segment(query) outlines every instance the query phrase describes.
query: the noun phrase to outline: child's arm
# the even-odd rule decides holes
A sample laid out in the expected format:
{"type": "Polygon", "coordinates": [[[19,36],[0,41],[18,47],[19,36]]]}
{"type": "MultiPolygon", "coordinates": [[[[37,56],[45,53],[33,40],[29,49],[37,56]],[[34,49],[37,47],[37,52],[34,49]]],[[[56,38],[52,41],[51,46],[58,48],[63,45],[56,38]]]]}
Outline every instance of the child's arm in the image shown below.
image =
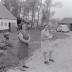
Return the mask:
{"type": "Polygon", "coordinates": [[[30,39],[30,35],[28,40],[26,40],[24,39],[22,34],[20,33],[18,36],[18,37],[22,42],[29,43],[30,39]]]}

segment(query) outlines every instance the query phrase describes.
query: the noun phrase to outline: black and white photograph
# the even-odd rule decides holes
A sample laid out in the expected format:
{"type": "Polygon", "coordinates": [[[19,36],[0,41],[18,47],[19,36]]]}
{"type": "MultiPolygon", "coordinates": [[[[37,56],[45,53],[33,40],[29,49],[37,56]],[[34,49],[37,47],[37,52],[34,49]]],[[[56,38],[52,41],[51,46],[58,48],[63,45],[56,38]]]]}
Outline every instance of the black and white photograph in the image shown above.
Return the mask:
{"type": "Polygon", "coordinates": [[[72,72],[72,36],[72,1],[70,0],[0,0],[0,72],[72,72]]]}

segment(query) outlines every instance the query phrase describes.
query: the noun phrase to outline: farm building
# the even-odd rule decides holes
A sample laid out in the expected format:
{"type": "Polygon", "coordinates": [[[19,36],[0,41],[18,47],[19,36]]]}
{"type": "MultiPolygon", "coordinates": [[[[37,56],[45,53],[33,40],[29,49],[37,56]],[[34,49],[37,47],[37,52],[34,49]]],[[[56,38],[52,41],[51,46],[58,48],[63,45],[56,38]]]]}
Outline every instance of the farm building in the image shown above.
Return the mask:
{"type": "Polygon", "coordinates": [[[11,14],[5,6],[0,3],[0,31],[8,30],[13,31],[17,26],[17,18],[11,14]]]}
{"type": "Polygon", "coordinates": [[[71,32],[72,30],[72,18],[64,18],[57,24],[65,26],[67,26],[71,32]]]}

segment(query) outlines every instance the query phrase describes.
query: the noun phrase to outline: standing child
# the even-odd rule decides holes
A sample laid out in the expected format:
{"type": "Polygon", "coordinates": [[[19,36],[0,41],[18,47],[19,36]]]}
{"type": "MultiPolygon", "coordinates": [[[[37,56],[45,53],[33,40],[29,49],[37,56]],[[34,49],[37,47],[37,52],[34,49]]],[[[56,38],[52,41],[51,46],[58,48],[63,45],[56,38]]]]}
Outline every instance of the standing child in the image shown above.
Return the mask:
{"type": "Polygon", "coordinates": [[[18,45],[18,56],[20,63],[20,69],[23,70],[25,69],[23,68],[28,68],[25,64],[24,60],[25,60],[26,57],[28,57],[28,50],[30,38],[30,36],[27,31],[26,28],[27,30],[26,25],[27,24],[23,24],[22,27],[22,31],[21,29],[18,35],[18,40],[19,38],[18,45]]]}
{"type": "Polygon", "coordinates": [[[46,29],[42,30],[41,35],[41,51],[43,55],[44,62],[45,64],[49,64],[50,61],[53,62],[55,61],[52,59],[53,47],[52,49],[50,40],[53,36],[50,32],[48,28],[49,27],[45,27],[45,28],[46,29]]]}

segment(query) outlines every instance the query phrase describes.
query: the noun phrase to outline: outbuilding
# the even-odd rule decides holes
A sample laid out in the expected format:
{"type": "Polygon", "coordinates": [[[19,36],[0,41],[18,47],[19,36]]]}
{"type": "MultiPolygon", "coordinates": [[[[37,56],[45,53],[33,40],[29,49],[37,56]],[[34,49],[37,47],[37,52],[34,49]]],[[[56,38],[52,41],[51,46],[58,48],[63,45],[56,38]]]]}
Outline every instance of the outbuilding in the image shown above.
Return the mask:
{"type": "Polygon", "coordinates": [[[17,18],[14,16],[13,15],[4,5],[0,3],[0,31],[4,31],[9,30],[7,31],[12,31],[16,30],[17,24],[17,18]]]}
{"type": "Polygon", "coordinates": [[[69,31],[72,31],[72,18],[64,18],[57,24],[65,30],[68,30],[69,28],[69,31]]]}

